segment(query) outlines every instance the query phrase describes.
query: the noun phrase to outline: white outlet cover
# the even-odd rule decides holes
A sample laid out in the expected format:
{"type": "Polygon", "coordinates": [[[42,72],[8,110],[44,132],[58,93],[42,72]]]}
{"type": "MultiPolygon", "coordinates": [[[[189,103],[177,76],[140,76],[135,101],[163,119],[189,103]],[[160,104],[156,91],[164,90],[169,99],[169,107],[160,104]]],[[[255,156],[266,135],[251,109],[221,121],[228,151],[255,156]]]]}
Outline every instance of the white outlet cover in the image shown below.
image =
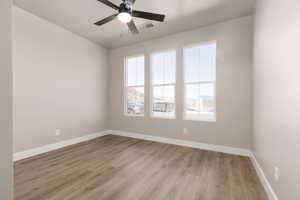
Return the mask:
{"type": "Polygon", "coordinates": [[[277,167],[275,167],[274,170],[274,176],[276,181],[280,180],[279,179],[279,174],[280,176],[279,172],[279,168],[277,167]]]}
{"type": "Polygon", "coordinates": [[[56,136],[59,136],[61,134],[61,130],[60,129],[56,129],[55,132],[56,136]]]}
{"type": "Polygon", "coordinates": [[[183,128],[183,133],[185,136],[188,132],[188,129],[187,128],[183,128]]]}

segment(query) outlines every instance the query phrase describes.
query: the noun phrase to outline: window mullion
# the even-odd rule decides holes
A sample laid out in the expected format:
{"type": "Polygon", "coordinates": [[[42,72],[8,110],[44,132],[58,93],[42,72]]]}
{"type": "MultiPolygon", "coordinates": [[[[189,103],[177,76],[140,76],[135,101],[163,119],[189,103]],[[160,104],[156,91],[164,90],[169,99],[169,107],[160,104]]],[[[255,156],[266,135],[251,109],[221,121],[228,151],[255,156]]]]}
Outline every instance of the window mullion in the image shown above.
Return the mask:
{"type": "Polygon", "coordinates": [[[151,86],[155,87],[159,87],[162,86],[160,87],[167,86],[174,86],[177,84],[175,83],[168,83],[166,84],[154,84],[151,86]]]}
{"type": "Polygon", "coordinates": [[[188,85],[197,84],[213,84],[216,82],[214,81],[196,81],[192,82],[185,82],[184,84],[188,85]]]}
{"type": "Polygon", "coordinates": [[[136,85],[132,86],[126,86],[126,88],[131,88],[144,87],[144,85],[136,85]]]}

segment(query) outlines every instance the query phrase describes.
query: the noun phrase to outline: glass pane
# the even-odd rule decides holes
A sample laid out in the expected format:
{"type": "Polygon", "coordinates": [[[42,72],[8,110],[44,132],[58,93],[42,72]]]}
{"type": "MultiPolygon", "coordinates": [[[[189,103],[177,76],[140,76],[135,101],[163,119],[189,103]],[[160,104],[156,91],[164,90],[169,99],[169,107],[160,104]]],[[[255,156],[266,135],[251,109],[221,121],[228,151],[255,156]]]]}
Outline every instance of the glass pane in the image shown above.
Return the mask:
{"type": "Polygon", "coordinates": [[[167,51],[169,52],[165,52],[152,54],[151,58],[152,70],[152,83],[155,84],[170,84],[175,83],[176,75],[176,51],[167,51]]]}
{"type": "Polygon", "coordinates": [[[152,110],[153,116],[158,117],[175,117],[175,86],[156,86],[158,87],[153,87],[153,106],[152,110]]]}
{"type": "Polygon", "coordinates": [[[215,111],[214,94],[214,84],[190,84],[186,86],[185,109],[185,114],[187,118],[190,118],[195,119],[205,117],[209,118],[213,118],[214,116],[215,111]]]}
{"type": "Polygon", "coordinates": [[[216,67],[216,44],[209,44],[211,45],[194,46],[196,47],[185,48],[184,51],[185,81],[186,83],[190,82],[205,81],[215,81],[216,67]]]}
{"type": "Polygon", "coordinates": [[[144,57],[142,56],[140,57],[127,58],[126,63],[127,61],[127,86],[133,86],[140,85],[144,85],[144,57]]]}
{"type": "Polygon", "coordinates": [[[134,88],[128,88],[127,91],[127,114],[132,115],[144,115],[144,87],[136,87],[134,88]]]}

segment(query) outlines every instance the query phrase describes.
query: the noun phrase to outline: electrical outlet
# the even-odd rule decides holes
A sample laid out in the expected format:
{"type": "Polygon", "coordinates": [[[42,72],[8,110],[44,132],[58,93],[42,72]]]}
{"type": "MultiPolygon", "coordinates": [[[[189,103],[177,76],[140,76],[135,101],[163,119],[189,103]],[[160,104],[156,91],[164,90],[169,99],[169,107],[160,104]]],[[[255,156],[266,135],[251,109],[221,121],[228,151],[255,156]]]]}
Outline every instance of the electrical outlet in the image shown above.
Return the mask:
{"type": "Polygon", "coordinates": [[[56,129],[55,132],[56,137],[57,136],[61,135],[61,130],[60,129],[56,129]]]}
{"type": "Polygon", "coordinates": [[[183,135],[187,135],[188,133],[188,129],[187,128],[183,128],[183,135]]]}
{"type": "Polygon", "coordinates": [[[278,181],[279,180],[280,172],[278,167],[275,167],[274,170],[274,176],[276,181],[278,181]]]}

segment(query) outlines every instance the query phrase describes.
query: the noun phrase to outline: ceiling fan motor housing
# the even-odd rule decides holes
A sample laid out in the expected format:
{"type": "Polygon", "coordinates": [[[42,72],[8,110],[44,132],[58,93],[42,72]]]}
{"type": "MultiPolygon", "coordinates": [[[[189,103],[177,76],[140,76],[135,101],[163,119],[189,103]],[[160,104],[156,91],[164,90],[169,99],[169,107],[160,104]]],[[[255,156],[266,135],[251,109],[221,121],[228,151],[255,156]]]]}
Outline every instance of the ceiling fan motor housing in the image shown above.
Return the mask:
{"type": "Polygon", "coordinates": [[[132,9],[130,8],[132,8],[130,4],[131,3],[126,3],[128,2],[120,4],[119,9],[119,13],[125,12],[131,14],[132,13],[132,9]]]}

